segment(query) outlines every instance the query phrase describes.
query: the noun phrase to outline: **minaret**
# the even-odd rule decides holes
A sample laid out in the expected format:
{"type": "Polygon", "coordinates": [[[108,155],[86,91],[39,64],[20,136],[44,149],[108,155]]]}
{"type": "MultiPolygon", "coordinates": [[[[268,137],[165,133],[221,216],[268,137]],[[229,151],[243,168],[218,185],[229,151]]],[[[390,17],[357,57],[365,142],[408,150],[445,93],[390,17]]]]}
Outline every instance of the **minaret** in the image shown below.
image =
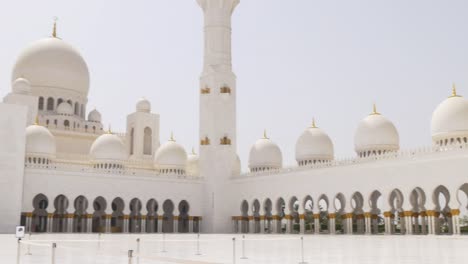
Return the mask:
{"type": "Polygon", "coordinates": [[[236,77],[232,71],[231,58],[231,15],[240,0],[197,0],[204,13],[204,62],[203,71],[200,78],[200,136],[200,175],[205,178],[205,187],[203,195],[203,209],[202,232],[213,233],[219,233],[232,232],[231,228],[228,201],[228,193],[227,182],[232,175],[236,160],[236,77]]]}

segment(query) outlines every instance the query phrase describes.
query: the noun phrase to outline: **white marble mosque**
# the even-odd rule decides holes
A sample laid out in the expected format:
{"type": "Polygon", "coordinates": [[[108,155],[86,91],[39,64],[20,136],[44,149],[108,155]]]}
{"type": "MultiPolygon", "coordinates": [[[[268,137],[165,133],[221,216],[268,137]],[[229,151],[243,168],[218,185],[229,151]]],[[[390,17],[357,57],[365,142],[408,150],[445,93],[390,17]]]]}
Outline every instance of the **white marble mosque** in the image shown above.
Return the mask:
{"type": "MultiPolygon", "coordinates": [[[[236,78],[231,65],[231,15],[240,0],[197,0],[204,14],[205,27],[199,31],[205,34],[204,63],[198,86],[200,92],[199,135],[198,150],[189,152],[177,142],[176,134],[160,142],[159,115],[151,111],[151,103],[143,98],[136,103],[134,111],[126,116],[126,132],[115,132],[104,128],[100,111],[87,107],[90,79],[88,67],[78,48],[62,40],[55,24],[51,36],[28,44],[19,55],[11,74],[11,91],[0,104],[0,209],[2,213],[0,233],[12,233],[16,225],[25,225],[27,232],[120,233],[254,233],[357,234],[461,234],[460,212],[467,208],[468,186],[468,100],[459,94],[454,86],[434,109],[431,123],[432,145],[414,149],[405,149],[400,145],[397,127],[374,106],[356,127],[354,143],[356,155],[353,159],[335,159],[333,141],[315,121],[301,133],[296,142],[296,167],[283,167],[281,150],[266,133],[250,149],[248,172],[242,173],[236,146],[236,78]]],[[[258,131],[242,131],[242,133],[258,133],[258,131]]]]}

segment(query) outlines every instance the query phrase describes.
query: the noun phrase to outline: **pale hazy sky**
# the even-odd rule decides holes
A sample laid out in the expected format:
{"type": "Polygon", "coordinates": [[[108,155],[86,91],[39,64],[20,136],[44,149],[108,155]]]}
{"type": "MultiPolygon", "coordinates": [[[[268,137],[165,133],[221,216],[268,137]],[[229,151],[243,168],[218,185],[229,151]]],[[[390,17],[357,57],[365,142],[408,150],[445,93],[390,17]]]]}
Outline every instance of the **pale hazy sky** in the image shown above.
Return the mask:
{"type": "MultiPolygon", "coordinates": [[[[460,94],[468,95],[468,0],[363,0],[359,1],[275,0],[242,0],[233,15],[233,68],[237,76],[238,102],[238,150],[245,171],[250,147],[266,128],[269,135],[282,148],[285,165],[293,165],[295,142],[313,116],[334,141],[336,157],[354,156],[354,133],[358,122],[372,111],[372,103],[376,102],[380,112],[394,122],[399,131],[402,149],[430,145],[430,121],[432,112],[438,104],[450,94],[450,82],[456,82],[460,94]]],[[[188,150],[198,143],[198,78],[202,68],[203,21],[202,12],[194,0],[108,1],[92,0],[68,1],[58,0],[24,1],[20,0],[10,1],[2,0],[0,11],[0,97],[10,92],[10,75],[16,56],[28,43],[51,34],[52,18],[58,16],[58,36],[78,48],[87,62],[91,76],[88,111],[95,106],[102,113],[104,125],[111,123],[114,131],[124,131],[126,115],[132,112],[139,97],[144,96],[151,101],[153,110],[161,115],[161,142],[166,141],[172,129],[176,137],[188,150]]]]}

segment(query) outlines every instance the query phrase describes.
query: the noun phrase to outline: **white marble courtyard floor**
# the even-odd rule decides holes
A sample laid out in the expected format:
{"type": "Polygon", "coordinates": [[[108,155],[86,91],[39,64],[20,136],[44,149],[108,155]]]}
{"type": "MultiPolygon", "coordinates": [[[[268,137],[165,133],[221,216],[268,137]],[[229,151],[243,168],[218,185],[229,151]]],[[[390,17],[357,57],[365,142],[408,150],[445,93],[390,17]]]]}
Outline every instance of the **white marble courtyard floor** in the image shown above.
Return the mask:
{"type": "MultiPolygon", "coordinates": [[[[241,259],[242,253],[241,235],[200,235],[200,251],[201,255],[197,255],[197,236],[192,234],[188,235],[175,234],[171,235],[166,235],[164,245],[162,235],[102,235],[99,240],[98,235],[56,234],[58,235],[33,235],[29,241],[26,237],[21,247],[20,264],[44,264],[51,263],[51,243],[57,243],[55,264],[82,264],[86,263],[101,264],[129,264],[128,253],[129,249],[137,250],[136,238],[141,238],[139,264],[160,263],[190,263],[194,264],[211,263],[233,263],[233,247],[232,238],[236,236],[236,264],[299,263],[301,259],[301,243],[299,235],[247,235],[245,243],[245,254],[248,259],[241,259]],[[28,245],[31,254],[27,254],[28,245]]],[[[354,236],[304,235],[304,258],[307,263],[344,264],[384,264],[391,263],[414,264],[418,263],[425,264],[457,264],[468,263],[468,236],[354,236]]],[[[11,235],[0,235],[0,263],[16,263],[17,247],[16,239],[11,235]]],[[[132,264],[138,263],[138,259],[132,258],[132,264]]]]}

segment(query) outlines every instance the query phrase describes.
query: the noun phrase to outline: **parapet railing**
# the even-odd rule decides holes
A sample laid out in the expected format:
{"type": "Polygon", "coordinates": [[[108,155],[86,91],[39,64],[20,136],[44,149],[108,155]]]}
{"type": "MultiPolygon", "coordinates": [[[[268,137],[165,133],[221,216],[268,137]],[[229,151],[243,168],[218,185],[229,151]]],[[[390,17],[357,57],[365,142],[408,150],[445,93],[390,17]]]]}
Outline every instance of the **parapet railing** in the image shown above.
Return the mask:
{"type": "Polygon", "coordinates": [[[340,158],[329,161],[313,163],[301,166],[290,166],[277,169],[273,169],[261,171],[241,173],[241,175],[233,177],[259,176],[279,174],[300,171],[305,171],[313,169],[332,168],[330,167],[346,166],[381,161],[394,160],[420,157],[434,154],[449,153],[453,153],[462,151],[466,152],[468,149],[468,144],[452,144],[454,145],[441,146],[421,147],[413,149],[402,150],[378,154],[374,154],[364,157],[360,157],[340,158]]]}

